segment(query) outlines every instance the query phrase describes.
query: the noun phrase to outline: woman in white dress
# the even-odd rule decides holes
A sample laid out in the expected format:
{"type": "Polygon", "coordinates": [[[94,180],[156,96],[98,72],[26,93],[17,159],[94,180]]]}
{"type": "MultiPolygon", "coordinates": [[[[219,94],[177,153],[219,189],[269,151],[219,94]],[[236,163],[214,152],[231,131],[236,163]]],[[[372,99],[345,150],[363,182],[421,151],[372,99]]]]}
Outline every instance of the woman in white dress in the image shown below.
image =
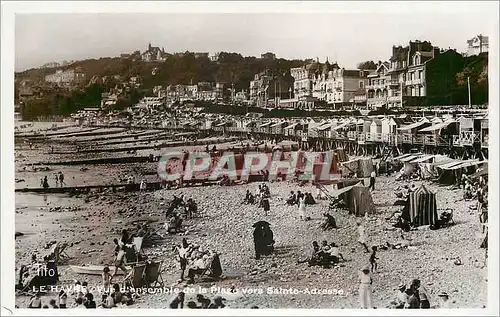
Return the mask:
{"type": "Polygon", "coordinates": [[[306,196],[303,196],[299,198],[299,207],[298,211],[300,220],[305,220],[306,216],[306,215],[305,197],[306,196]]]}
{"type": "Polygon", "coordinates": [[[360,304],[362,309],[369,309],[373,308],[372,297],[372,279],[370,271],[370,267],[367,265],[360,270],[359,273],[360,284],[359,289],[359,298],[360,304]]]}

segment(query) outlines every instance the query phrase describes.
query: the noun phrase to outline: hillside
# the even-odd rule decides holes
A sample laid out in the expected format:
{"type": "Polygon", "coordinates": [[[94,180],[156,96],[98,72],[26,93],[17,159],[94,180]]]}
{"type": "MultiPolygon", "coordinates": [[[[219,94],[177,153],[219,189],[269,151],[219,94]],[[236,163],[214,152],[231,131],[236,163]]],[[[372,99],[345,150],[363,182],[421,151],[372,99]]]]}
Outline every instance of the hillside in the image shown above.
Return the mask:
{"type": "MultiPolygon", "coordinates": [[[[193,53],[187,52],[182,55],[168,55],[164,62],[146,62],[121,58],[103,58],[78,61],[58,69],[66,69],[80,67],[84,70],[89,80],[94,76],[106,76],[119,75],[125,78],[140,75],[143,79],[143,85],[145,89],[150,89],[155,86],[160,85],[166,86],[170,85],[195,83],[205,81],[213,82],[234,83],[236,90],[248,89],[250,81],[253,80],[255,74],[267,69],[276,74],[284,74],[289,73],[290,68],[305,65],[306,61],[278,59],[273,60],[253,57],[244,57],[240,54],[220,52],[219,62],[212,62],[207,57],[197,58],[193,53]],[[152,73],[154,68],[158,68],[154,76],[152,73]]],[[[32,69],[22,72],[16,73],[15,77],[17,81],[28,79],[38,83],[48,74],[56,72],[54,67],[44,69],[32,69]]]]}

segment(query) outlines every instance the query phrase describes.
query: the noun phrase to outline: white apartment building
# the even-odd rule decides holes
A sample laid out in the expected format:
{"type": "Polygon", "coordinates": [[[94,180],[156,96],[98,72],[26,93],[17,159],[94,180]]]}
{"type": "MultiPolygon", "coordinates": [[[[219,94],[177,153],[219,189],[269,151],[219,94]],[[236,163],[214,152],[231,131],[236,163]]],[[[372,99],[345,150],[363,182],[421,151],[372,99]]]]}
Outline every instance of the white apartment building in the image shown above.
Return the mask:
{"type": "Polygon", "coordinates": [[[467,49],[467,54],[468,56],[477,55],[484,52],[488,52],[489,44],[489,40],[488,36],[484,36],[480,34],[467,41],[468,46],[467,49]]]}

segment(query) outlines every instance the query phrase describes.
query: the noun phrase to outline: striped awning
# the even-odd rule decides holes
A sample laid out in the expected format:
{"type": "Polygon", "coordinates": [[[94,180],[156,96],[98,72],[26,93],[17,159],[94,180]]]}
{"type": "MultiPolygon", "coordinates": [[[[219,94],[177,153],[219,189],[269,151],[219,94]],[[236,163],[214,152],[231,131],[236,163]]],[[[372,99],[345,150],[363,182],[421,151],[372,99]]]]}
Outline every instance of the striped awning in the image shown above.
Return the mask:
{"type": "Polygon", "coordinates": [[[435,157],[435,155],[426,155],[424,156],[410,161],[409,163],[421,163],[429,160],[435,157]]]}
{"type": "Polygon", "coordinates": [[[417,132],[432,132],[446,128],[446,127],[452,123],[457,122],[454,120],[450,120],[448,121],[439,123],[422,129],[417,132]]]}
{"type": "Polygon", "coordinates": [[[333,122],[329,122],[331,123],[327,123],[316,128],[318,129],[316,130],[323,131],[330,128],[334,125],[336,124],[333,122]]]}
{"type": "Polygon", "coordinates": [[[259,128],[266,127],[272,124],[272,122],[270,121],[268,122],[267,122],[259,126],[259,128]]]}
{"type": "Polygon", "coordinates": [[[427,124],[430,122],[426,119],[423,119],[419,121],[408,125],[397,128],[397,130],[402,131],[409,131],[413,129],[415,129],[425,124],[427,124]]]}
{"type": "Polygon", "coordinates": [[[280,125],[283,125],[288,123],[284,121],[281,122],[278,122],[272,125],[271,124],[271,128],[276,127],[280,125]]]}
{"type": "Polygon", "coordinates": [[[291,129],[296,127],[299,123],[294,123],[290,125],[286,127],[284,128],[286,129],[291,129]]]}

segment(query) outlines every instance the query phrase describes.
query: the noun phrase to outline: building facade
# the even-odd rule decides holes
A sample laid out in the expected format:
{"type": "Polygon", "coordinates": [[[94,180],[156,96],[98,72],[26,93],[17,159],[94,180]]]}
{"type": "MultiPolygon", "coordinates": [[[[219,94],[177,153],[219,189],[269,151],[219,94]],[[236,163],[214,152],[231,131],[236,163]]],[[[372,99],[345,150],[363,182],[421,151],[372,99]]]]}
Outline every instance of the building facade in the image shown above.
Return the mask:
{"type": "Polygon", "coordinates": [[[146,51],[141,54],[141,59],[144,61],[164,61],[164,58],[165,52],[163,48],[161,49],[158,47],[152,47],[150,42],[146,51]]]}
{"type": "Polygon", "coordinates": [[[378,64],[376,70],[370,72],[367,77],[367,84],[365,88],[366,93],[366,97],[367,107],[371,109],[379,107],[389,103],[389,95],[390,93],[392,98],[399,96],[399,91],[390,89],[391,77],[388,73],[389,71],[389,62],[383,62],[378,64]]]}
{"type": "Polygon", "coordinates": [[[489,44],[489,40],[488,36],[484,36],[480,34],[467,41],[467,54],[468,56],[477,55],[486,52],[488,52],[489,44]]]}
{"type": "Polygon", "coordinates": [[[258,107],[266,107],[272,104],[276,106],[280,104],[279,100],[290,98],[292,91],[292,85],[290,80],[288,80],[282,76],[274,76],[268,71],[264,71],[254,76],[254,80],[250,82],[250,92],[249,96],[250,102],[258,107]]]}

